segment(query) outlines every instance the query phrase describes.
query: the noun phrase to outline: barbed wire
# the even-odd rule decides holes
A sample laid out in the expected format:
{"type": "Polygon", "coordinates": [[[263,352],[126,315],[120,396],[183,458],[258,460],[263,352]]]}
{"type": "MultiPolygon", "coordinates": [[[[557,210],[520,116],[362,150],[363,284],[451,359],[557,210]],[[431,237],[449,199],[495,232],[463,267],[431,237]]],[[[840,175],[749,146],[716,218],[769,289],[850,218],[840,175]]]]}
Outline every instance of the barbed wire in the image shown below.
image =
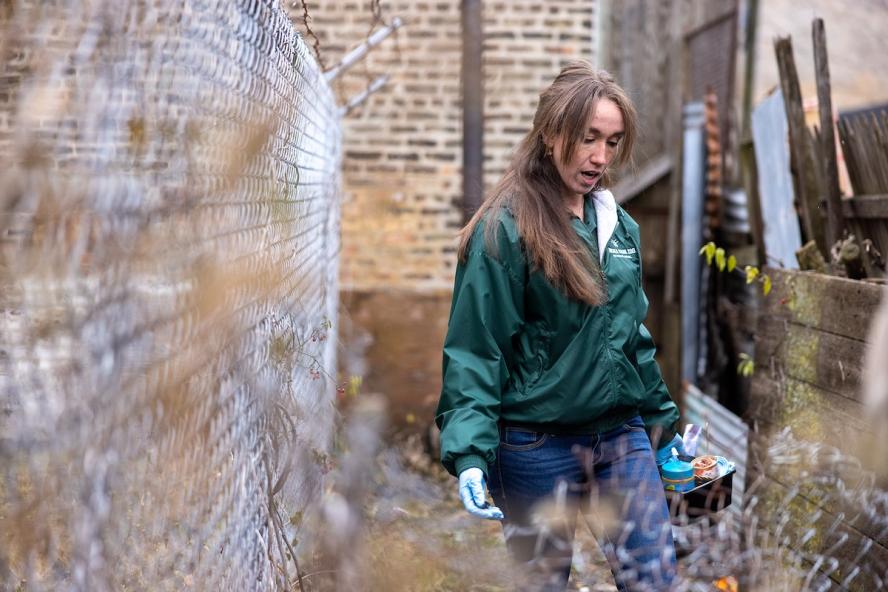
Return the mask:
{"type": "Polygon", "coordinates": [[[303,24],[308,34],[313,40],[313,49],[317,60],[322,70],[326,70],[327,67],[320,48],[320,40],[317,34],[314,32],[309,23],[311,17],[306,0],[300,0],[303,13],[303,24]]]}

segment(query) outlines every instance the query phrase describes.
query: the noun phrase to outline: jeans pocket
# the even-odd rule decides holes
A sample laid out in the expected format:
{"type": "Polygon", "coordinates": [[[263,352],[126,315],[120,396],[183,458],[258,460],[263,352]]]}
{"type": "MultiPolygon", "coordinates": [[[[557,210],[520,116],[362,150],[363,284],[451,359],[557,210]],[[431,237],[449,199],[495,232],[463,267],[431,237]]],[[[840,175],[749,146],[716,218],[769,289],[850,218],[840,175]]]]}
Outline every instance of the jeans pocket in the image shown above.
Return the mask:
{"type": "Polygon", "coordinates": [[[627,432],[647,432],[644,424],[640,417],[634,417],[626,422],[622,426],[623,430],[627,432]]]}
{"type": "Polygon", "coordinates": [[[524,451],[533,450],[543,445],[548,438],[548,434],[536,432],[528,429],[515,427],[505,427],[501,437],[500,445],[504,450],[515,451],[524,451]]]}

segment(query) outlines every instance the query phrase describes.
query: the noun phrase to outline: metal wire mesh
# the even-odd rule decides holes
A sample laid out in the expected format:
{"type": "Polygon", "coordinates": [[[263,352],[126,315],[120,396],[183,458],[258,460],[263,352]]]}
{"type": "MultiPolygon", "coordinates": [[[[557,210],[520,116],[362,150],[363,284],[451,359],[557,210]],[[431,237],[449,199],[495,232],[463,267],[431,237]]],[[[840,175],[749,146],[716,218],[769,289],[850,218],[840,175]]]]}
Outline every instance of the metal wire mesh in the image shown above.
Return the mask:
{"type": "Polygon", "coordinates": [[[335,349],[326,337],[336,321],[340,128],[336,105],[312,55],[274,0],[141,0],[133,2],[54,0],[6,2],[0,5],[0,309],[0,588],[38,590],[200,589],[252,590],[285,588],[293,572],[289,547],[300,513],[320,491],[331,427],[335,349]]]}

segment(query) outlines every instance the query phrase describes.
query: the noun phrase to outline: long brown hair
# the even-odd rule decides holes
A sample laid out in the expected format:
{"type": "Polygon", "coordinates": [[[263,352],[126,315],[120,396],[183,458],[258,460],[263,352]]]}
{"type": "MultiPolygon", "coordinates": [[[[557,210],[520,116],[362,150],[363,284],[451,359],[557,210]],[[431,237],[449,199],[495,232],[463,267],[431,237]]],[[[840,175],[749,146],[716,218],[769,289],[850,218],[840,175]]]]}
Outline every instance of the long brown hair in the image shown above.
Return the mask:
{"type": "MultiPolygon", "coordinates": [[[[587,119],[601,99],[609,99],[617,105],[623,116],[624,134],[611,165],[619,166],[629,159],[637,131],[637,116],[633,105],[625,92],[606,71],[596,69],[589,61],[577,60],[565,66],[550,86],[541,93],[531,130],[519,143],[503,176],[460,233],[459,259],[465,262],[471,238],[478,223],[490,212],[498,212],[501,207],[508,207],[514,217],[531,264],[536,269],[540,269],[548,280],[566,295],[594,306],[602,303],[606,298],[597,259],[591,255],[571,226],[569,213],[562,198],[563,180],[547,152],[546,138],[563,138],[562,160],[568,163],[573,156],[578,143],[585,136],[587,119]]],[[[488,250],[496,252],[496,223],[485,224],[485,240],[488,250]]],[[[603,175],[605,185],[610,183],[609,168],[603,175]]]]}

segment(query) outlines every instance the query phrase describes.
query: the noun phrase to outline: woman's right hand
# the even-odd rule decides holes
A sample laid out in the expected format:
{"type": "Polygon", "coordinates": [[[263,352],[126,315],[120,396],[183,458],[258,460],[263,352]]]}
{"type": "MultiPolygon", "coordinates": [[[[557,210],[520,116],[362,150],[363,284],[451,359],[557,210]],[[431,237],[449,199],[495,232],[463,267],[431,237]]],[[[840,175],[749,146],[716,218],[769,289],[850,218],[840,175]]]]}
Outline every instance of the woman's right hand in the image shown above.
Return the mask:
{"type": "Polygon", "coordinates": [[[474,516],[485,519],[494,520],[502,520],[504,516],[500,509],[489,504],[486,499],[486,490],[483,470],[474,467],[463,470],[459,476],[459,496],[466,510],[474,516]]]}

